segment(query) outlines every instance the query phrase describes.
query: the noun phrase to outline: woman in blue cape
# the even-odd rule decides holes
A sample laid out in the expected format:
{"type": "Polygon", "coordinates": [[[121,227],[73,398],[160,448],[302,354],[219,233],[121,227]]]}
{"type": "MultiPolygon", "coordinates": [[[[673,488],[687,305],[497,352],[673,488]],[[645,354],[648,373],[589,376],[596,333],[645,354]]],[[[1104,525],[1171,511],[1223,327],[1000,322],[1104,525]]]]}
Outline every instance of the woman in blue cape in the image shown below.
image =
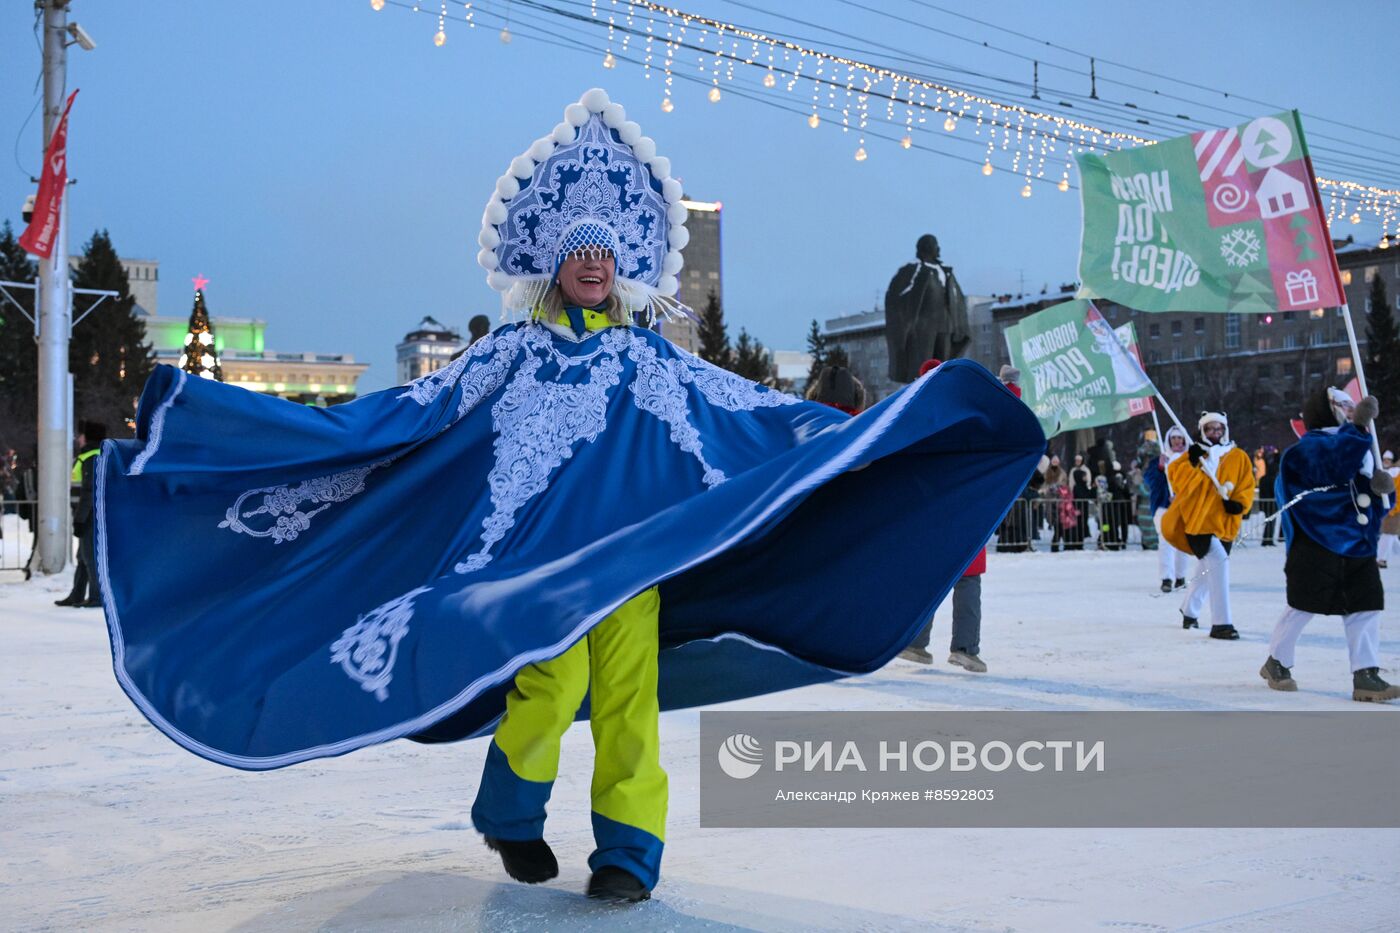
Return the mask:
{"type": "Polygon", "coordinates": [[[598,88],[565,110],[565,120],[510,164],[485,209],[479,259],[508,310],[527,317],[485,336],[447,367],[410,384],[321,410],[159,368],[141,397],[136,440],[106,443],[97,480],[97,561],[119,683],[149,720],[186,749],[229,767],[271,769],[403,737],[438,743],[494,733],[473,819],[516,877],[540,881],[556,870],[543,838],[544,809],[558,765],[558,738],[574,718],[590,718],[599,752],[594,778],[594,881],[601,895],[640,898],[656,883],[664,834],[666,779],[657,759],[657,710],[719,702],[877,670],[906,645],[982,546],[1034,469],[1045,441],[1032,413],[977,364],[953,360],[856,418],[755,384],[678,349],[640,323],[674,309],[687,211],[667,160],[598,88]]]}

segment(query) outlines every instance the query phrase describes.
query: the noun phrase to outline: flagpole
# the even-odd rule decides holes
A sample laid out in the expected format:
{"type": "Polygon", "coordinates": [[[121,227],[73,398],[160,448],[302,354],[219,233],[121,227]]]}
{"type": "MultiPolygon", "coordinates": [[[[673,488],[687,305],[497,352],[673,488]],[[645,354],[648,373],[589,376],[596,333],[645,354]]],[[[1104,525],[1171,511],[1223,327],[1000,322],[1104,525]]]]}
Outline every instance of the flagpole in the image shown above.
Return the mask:
{"type": "MultiPolygon", "coordinates": [[[[71,417],[67,401],[71,320],[67,242],[67,199],[61,187],[54,195],[60,199],[51,255],[39,260],[38,316],[38,388],[37,409],[38,537],[39,567],[44,574],[61,572],[71,551],[69,492],[72,451],[71,417]]],[[[44,104],[42,157],[48,173],[49,148],[64,111],[64,94],[66,79],[66,0],[48,0],[43,5],[44,26],[43,65],[44,104]]]]}
{"type": "MultiPolygon", "coordinates": [[[[1343,317],[1352,355],[1354,370],[1362,397],[1369,395],[1356,334],[1348,303],[1344,302],[1342,306],[1343,317]]],[[[1382,458],[1376,425],[1372,423],[1369,427],[1372,452],[1374,460],[1373,470],[1381,469],[1382,458]]],[[[1382,501],[1388,511],[1390,505],[1389,496],[1383,496],[1382,501]]]]}
{"type": "MultiPolygon", "coordinates": [[[[1320,192],[1317,185],[1316,177],[1303,133],[1301,120],[1296,109],[1293,114],[1304,152],[1304,159],[1313,196],[1313,212],[1318,219],[1327,238],[1327,245],[1335,292],[1342,300],[1341,307],[1353,361],[1353,367],[1362,396],[1369,396],[1362,360],[1336,253],[1331,240],[1330,227],[1322,214],[1320,192]]],[[[1374,464],[1373,470],[1381,469],[1382,458],[1378,438],[1378,428],[1373,422],[1369,427],[1374,464]]],[[[1382,502],[1388,511],[1391,505],[1390,496],[1382,496],[1382,502]]]]}

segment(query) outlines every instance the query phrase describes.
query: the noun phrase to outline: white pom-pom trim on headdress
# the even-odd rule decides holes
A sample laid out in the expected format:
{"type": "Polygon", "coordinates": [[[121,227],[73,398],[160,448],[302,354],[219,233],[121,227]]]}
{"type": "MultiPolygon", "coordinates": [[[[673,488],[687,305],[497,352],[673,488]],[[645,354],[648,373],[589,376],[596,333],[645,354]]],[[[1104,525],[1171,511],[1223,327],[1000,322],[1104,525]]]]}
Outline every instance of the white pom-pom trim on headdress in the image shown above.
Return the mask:
{"type": "Polygon", "coordinates": [[[539,303],[552,281],[552,276],[513,276],[500,269],[495,250],[502,241],[497,227],[508,218],[507,203],[521,191],[521,183],[533,177],[536,168],[550,157],[558,146],[572,143],[592,114],[601,114],[604,124],[616,132],[617,136],[650,171],[667,206],[668,250],[663,259],[658,285],[654,287],[618,275],[614,280],[614,289],[632,315],[645,318],[660,314],[670,318],[695,315],[673,298],[679,292],[678,274],[683,266],[682,250],[690,238],[684,224],[689,212],[681,203],[684,191],[679,181],[670,176],[670,160],[656,155],[656,143],[642,134],[640,124],[627,120],[623,105],[612,102],[604,89],[592,88],[564,110],[564,118],[549,135],[534,141],[526,152],[512,160],[506,175],[500,177],[483,214],[477,261],[487,272],[487,285],[502,293],[503,317],[530,311],[539,303]]]}
{"type": "Polygon", "coordinates": [[[574,127],[581,127],[588,122],[590,114],[588,108],[581,104],[576,103],[566,107],[564,115],[564,121],[574,127]]]}
{"type": "Polygon", "coordinates": [[[578,103],[589,111],[596,113],[603,112],[610,103],[609,97],[604,89],[595,87],[585,92],[581,97],[578,103]]]}

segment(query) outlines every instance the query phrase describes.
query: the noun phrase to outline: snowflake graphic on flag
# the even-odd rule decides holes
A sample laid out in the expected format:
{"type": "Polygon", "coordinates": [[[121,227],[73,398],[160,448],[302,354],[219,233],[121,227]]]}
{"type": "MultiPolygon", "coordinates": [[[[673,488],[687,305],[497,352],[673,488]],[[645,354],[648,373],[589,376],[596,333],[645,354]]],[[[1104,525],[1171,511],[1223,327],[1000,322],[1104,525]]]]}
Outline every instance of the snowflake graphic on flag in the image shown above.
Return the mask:
{"type": "Polygon", "coordinates": [[[1227,232],[1221,236],[1221,256],[1230,267],[1244,268],[1254,264],[1260,257],[1261,244],[1257,235],[1252,229],[1241,227],[1227,232]]]}

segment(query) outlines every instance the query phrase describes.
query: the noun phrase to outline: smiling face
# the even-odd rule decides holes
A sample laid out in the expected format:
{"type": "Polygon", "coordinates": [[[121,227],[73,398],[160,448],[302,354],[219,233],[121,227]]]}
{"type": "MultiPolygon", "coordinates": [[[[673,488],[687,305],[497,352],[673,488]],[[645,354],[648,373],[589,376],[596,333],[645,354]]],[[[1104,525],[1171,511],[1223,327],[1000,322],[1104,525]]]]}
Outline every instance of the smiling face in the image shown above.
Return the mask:
{"type": "Polygon", "coordinates": [[[1187,446],[1187,442],[1185,437],[1178,433],[1171,433],[1168,438],[1168,444],[1171,451],[1175,453],[1179,453],[1185,450],[1187,446]]]}
{"type": "Polygon", "coordinates": [[[559,268],[558,281],[566,303],[587,308],[596,308],[602,306],[612,289],[615,265],[615,259],[610,251],[590,250],[575,253],[564,259],[559,268]]]}
{"type": "Polygon", "coordinates": [[[1202,429],[1202,436],[1211,444],[1220,444],[1224,437],[1226,428],[1224,424],[1217,421],[1212,421],[1205,424],[1202,429]]]}

